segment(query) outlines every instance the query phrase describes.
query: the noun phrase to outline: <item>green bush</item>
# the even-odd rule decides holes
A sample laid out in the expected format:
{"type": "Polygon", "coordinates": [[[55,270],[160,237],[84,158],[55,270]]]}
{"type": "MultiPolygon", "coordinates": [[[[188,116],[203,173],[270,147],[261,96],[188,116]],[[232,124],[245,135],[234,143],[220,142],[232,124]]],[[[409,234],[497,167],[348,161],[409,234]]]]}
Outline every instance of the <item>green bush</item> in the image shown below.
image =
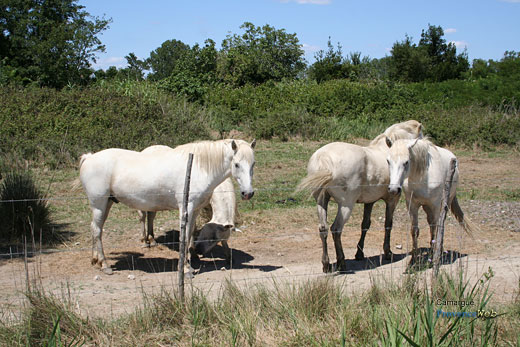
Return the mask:
{"type": "Polygon", "coordinates": [[[199,139],[207,138],[206,114],[203,108],[186,102],[181,98],[170,96],[159,91],[155,86],[142,83],[115,82],[85,89],[76,88],[57,91],[52,89],[3,87],[0,91],[0,125],[0,147],[4,153],[14,153],[24,159],[43,162],[47,165],[54,166],[75,163],[80,154],[87,152],[93,152],[112,147],[140,150],[155,143],[173,146],[199,139]]]}
{"type": "Polygon", "coordinates": [[[416,119],[425,125],[426,132],[439,145],[453,144],[470,146],[477,144],[484,147],[503,144],[517,147],[520,142],[520,117],[518,101],[520,97],[520,82],[515,79],[493,75],[484,79],[472,80],[456,80],[434,83],[355,82],[345,80],[331,80],[319,84],[308,80],[271,81],[258,86],[246,85],[239,88],[218,84],[204,90],[197,102],[189,102],[187,97],[173,94],[164,89],[163,84],[146,81],[104,81],[87,88],[67,88],[60,91],[44,88],[0,86],[0,154],[43,163],[51,167],[76,164],[80,154],[113,147],[140,150],[154,144],[173,146],[201,139],[207,139],[216,131],[221,137],[233,129],[240,130],[248,136],[267,139],[299,137],[304,139],[349,141],[355,138],[373,138],[391,124],[408,119],[416,119]]]}
{"type": "Polygon", "coordinates": [[[5,174],[0,185],[0,219],[2,222],[0,225],[0,239],[9,242],[19,242],[23,240],[24,236],[27,240],[31,240],[33,236],[38,239],[41,232],[43,242],[51,241],[52,232],[51,217],[49,206],[45,196],[34,183],[32,177],[26,172],[10,172],[5,174]]]}

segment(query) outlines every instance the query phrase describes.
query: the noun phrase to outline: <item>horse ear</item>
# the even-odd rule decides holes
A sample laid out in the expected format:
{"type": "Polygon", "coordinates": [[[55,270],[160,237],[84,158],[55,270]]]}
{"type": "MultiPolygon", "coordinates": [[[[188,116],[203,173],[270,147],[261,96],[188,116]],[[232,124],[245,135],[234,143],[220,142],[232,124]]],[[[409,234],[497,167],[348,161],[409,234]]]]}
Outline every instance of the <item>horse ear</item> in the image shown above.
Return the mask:
{"type": "Polygon", "coordinates": [[[418,142],[419,138],[418,138],[414,140],[411,140],[413,141],[409,143],[407,147],[409,148],[407,149],[410,149],[418,142]]]}
{"type": "Polygon", "coordinates": [[[235,141],[233,140],[232,139],[231,146],[234,152],[237,152],[238,148],[238,147],[235,141]]]}
{"type": "Polygon", "coordinates": [[[418,138],[422,138],[421,139],[423,138],[422,125],[423,124],[419,123],[418,130],[418,138]]]}
{"type": "Polygon", "coordinates": [[[390,148],[391,148],[393,143],[391,139],[387,136],[385,137],[386,145],[390,148]]]}
{"type": "Polygon", "coordinates": [[[253,148],[254,149],[256,145],[256,139],[254,139],[251,144],[251,146],[250,144],[251,148],[253,148]]]}

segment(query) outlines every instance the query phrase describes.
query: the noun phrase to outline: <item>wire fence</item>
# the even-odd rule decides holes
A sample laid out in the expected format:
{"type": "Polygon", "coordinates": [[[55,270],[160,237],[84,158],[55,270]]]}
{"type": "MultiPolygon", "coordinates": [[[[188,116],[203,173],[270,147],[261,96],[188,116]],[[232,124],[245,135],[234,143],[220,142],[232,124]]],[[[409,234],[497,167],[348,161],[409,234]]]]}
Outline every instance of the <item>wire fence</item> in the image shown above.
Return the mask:
{"type": "MultiPolygon", "coordinates": [[[[227,269],[221,277],[213,273],[221,269],[217,261],[213,261],[214,267],[210,267],[211,261],[205,261],[205,268],[187,283],[195,286],[222,285],[223,281],[230,280],[237,283],[252,283],[262,281],[270,281],[327,277],[332,275],[321,272],[320,257],[305,261],[303,265],[308,265],[310,260],[313,264],[314,271],[295,270],[291,265],[283,263],[283,259],[268,265],[279,271],[271,271],[261,274],[262,265],[255,264],[241,265],[227,269]],[[205,276],[210,273],[219,278],[207,279],[200,279],[201,275],[205,276]]],[[[485,268],[490,259],[494,261],[493,269],[502,272],[509,272],[518,277],[519,273],[518,266],[520,262],[520,256],[511,255],[495,257],[489,257],[484,254],[469,255],[460,253],[464,250],[463,244],[468,236],[463,233],[462,228],[457,229],[456,244],[447,245],[452,251],[446,252],[445,258],[450,256],[451,260],[445,259],[445,263],[450,269],[463,267],[467,268],[475,266],[475,272],[481,272],[486,270],[485,268]]],[[[411,253],[411,237],[409,231],[399,233],[403,236],[397,242],[402,246],[398,254],[393,254],[396,260],[384,262],[381,254],[366,258],[363,266],[357,266],[346,275],[367,270],[373,270],[377,274],[380,269],[392,273],[407,273],[406,257],[411,253]]],[[[29,242],[29,248],[10,246],[8,252],[6,246],[0,255],[0,259],[12,259],[26,257],[38,258],[39,264],[45,263],[47,255],[56,254],[63,254],[83,252],[87,253],[91,251],[91,247],[69,248],[40,248],[34,242],[29,242]]],[[[279,235],[253,235],[248,233],[240,237],[222,238],[212,238],[206,241],[213,242],[229,241],[232,249],[235,240],[247,238],[252,241],[269,243],[279,235]]],[[[69,201],[85,200],[85,205],[89,204],[85,195],[73,195],[69,196],[48,197],[44,199],[32,199],[4,200],[0,203],[9,203],[33,201],[37,200],[54,201],[69,201]]],[[[121,246],[105,245],[105,251],[109,254],[128,250],[128,246],[121,246]]],[[[319,235],[319,231],[311,231],[282,235],[286,237],[296,237],[304,235],[319,235]]],[[[256,192],[276,190],[280,191],[294,191],[294,189],[283,187],[274,188],[267,187],[254,190],[256,192]]],[[[172,249],[179,245],[180,241],[157,242],[161,246],[172,249]]],[[[143,284],[137,287],[144,289],[162,288],[162,285],[150,284],[143,284]]],[[[404,223],[404,229],[409,230],[411,226],[408,217],[404,223]]],[[[520,230],[520,219],[515,211],[516,222],[520,230]]],[[[420,227],[425,228],[432,226],[427,223],[421,222],[420,227]]],[[[175,272],[175,267],[171,264],[171,268],[162,272],[175,272]]],[[[232,191],[221,191],[215,193],[236,193],[235,189],[232,191]]],[[[173,285],[178,283],[171,278],[169,282],[173,285]]],[[[129,265],[127,270],[139,270],[129,265]]],[[[125,291],[134,291],[139,288],[129,288],[125,291]]],[[[320,247],[320,241],[316,240],[316,247],[320,247]]],[[[363,185],[367,187],[388,185],[363,185]]],[[[81,292],[88,293],[88,289],[83,290],[77,289],[81,292]]],[[[82,261],[88,262],[87,254],[82,261]]],[[[164,259],[166,263],[173,259],[164,259]]],[[[0,262],[0,268],[6,264],[0,262]]],[[[342,188],[340,185],[333,188],[342,188]]],[[[191,195],[198,192],[190,192],[191,195]]],[[[108,200],[111,196],[105,196],[108,200]]],[[[134,259],[128,260],[133,263],[134,259]]],[[[155,194],[163,196],[166,194],[155,194]]],[[[146,257],[142,261],[146,261],[146,257]]]]}

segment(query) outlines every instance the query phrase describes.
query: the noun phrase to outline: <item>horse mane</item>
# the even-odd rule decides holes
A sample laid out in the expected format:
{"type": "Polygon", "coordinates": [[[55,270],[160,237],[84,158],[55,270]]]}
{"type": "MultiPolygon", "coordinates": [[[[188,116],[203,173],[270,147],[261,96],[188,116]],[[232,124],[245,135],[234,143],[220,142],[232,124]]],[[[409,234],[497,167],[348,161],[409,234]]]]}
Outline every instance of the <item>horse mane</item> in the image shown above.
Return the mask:
{"type": "MultiPolygon", "coordinates": [[[[427,170],[429,166],[431,157],[429,152],[430,148],[436,149],[433,143],[427,138],[423,138],[416,141],[416,143],[410,148],[406,145],[409,151],[411,164],[410,171],[410,176],[422,177],[427,170]]],[[[409,141],[401,141],[405,143],[409,143],[409,141]]]]}
{"type": "Polygon", "coordinates": [[[379,135],[370,142],[370,146],[377,145],[380,141],[385,140],[387,136],[392,142],[401,139],[410,139],[423,138],[422,125],[421,123],[415,120],[410,120],[394,124],[387,128],[383,133],[379,135]]]}
{"type": "MultiPolygon", "coordinates": [[[[224,169],[224,158],[226,151],[226,145],[233,141],[233,140],[229,139],[213,141],[199,141],[177,146],[174,150],[186,155],[193,152],[194,158],[194,164],[204,171],[209,173],[215,171],[224,169]]],[[[239,159],[244,158],[252,163],[253,159],[253,151],[247,142],[240,140],[234,140],[238,148],[237,155],[239,159]],[[249,147],[249,151],[245,149],[249,147]]]]}

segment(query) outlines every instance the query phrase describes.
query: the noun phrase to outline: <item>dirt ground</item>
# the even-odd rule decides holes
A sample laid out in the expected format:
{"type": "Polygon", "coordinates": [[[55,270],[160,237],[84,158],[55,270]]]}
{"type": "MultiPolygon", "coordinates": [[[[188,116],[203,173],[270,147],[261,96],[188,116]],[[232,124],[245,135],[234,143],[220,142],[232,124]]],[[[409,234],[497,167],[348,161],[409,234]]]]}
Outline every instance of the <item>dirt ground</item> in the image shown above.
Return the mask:
{"type": "MultiPolygon", "coordinates": [[[[178,254],[170,243],[178,238],[178,220],[159,220],[156,224],[158,241],[163,244],[153,248],[142,248],[140,241],[139,223],[134,212],[129,210],[124,216],[128,217],[128,229],[122,233],[111,233],[109,225],[104,234],[105,253],[115,272],[109,277],[90,265],[90,242],[86,236],[52,251],[29,257],[26,265],[23,257],[4,257],[0,259],[0,310],[4,315],[3,319],[17,317],[23,301],[28,277],[50,293],[73,302],[77,310],[86,316],[107,318],[131,312],[142,303],[144,296],[177,287],[177,270],[178,254]]],[[[321,242],[318,234],[315,208],[299,207],[256,211],[246,214],[238,227],[241,231],[233,234],[230,240],[234,263],[233,269],[226,269],[221,247],[217,246],[212,257],[204,257],[193,265],[200,270],[193,280],[187,280],[186,293],[196,289],[216,297],[226,280],[230,280],[241,286],[268,285],[276,282],[295,283],[323,276],[321,268],[321,242]]],[[[491,268],[494,275],[492,282],[495,302],[509,301],[519,294],[520,276],[520,203],[465,199],[460,202],[464,212],[478,227],[472,236],[466,235],[451,216],[447,218],[445,247],[446,253],[442,269],[453,272],[462,269],[469,278],[475,279],[491,268]]],[[[358,205],[346,226],[342,237],[349,273],[331,276],[345,285],[346,290],[353,293],[365,290],[376,280],[398,281],[403,278],[409,258],[408,253],[411,249],[411,240],[405,204],[400,202],[395,216],[391,243],[394,256],[392,262],[381,259],[383,236],[383,204],[379,202],[374,210],[372,225],[365,242],[365,261],[354,261],[355,247],[359,238],[362,207],[358,205]]],[[[461,188],[467,190],[472,187],[482,189],[517,189],[520,185],[520,155],[514,153],[506,160],[473,153],[460,156],[461,188]]],[[[429,234],[423,212],[421,222],[420,247],[428,247],[429,234]]],[[[333,263],[335,255],[331,236],[329,239],[329,254],[333,263]]],[[[77,228],[88,228],[88,220],[77,228]]],[[[427,277],[431,270],[427,270],[422,273],[427,277]]]]}

